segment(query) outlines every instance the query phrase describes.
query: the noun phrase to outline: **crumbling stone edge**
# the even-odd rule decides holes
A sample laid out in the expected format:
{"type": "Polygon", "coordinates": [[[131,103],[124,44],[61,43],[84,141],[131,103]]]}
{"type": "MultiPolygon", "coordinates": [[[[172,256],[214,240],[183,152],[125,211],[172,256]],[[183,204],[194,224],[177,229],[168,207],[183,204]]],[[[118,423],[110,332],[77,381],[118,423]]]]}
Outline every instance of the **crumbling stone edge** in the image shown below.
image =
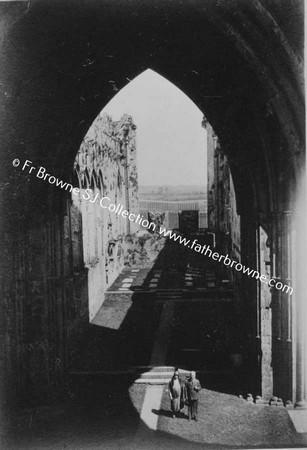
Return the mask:
{"type": "Polygon", "coordinates": [[[239,398],[247,402],[247,403],[259,405],[268,405],[274,407],[284,407],[288,409],[293,409],[294,407],[293,403],[289,400],[283,401],[283,399],[279,397],[273,396],[269,399],[265,399],[263,398],[259,395],[254,396],[250,393],[248,393],[245,399],[243,395],[239,395],[239,398]]]}

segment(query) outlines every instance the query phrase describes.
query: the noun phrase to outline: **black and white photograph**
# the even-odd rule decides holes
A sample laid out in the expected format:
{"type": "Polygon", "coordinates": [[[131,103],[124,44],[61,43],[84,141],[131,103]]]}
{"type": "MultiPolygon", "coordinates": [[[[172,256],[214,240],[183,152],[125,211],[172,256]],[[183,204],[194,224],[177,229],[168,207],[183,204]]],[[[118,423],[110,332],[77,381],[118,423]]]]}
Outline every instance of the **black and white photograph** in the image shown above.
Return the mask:
{"type": "Polygon", "coordinates": [[[305,0],[66,0],[0,1],[0,240],[0,448],[4,450],[167,450],[176,449],[223,450],[307,448],[307,222],[305,84],[305,0]]]}

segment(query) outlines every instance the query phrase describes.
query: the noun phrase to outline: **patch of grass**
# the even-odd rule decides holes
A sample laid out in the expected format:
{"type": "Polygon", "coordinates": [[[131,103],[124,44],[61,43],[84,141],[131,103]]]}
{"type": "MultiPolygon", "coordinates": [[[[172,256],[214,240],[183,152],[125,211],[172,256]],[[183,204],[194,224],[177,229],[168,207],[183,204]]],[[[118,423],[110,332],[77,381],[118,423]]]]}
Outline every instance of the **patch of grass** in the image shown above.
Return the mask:
{"type": "MultiPolygon", "coordinates": [[[[158,429],[194,443],[223,446],[266,447],[274,448],[300,446],[300,436],[295,431],[286,409],[261,405],[249,404],[235,396],[203,389],[200,394],[198,422],[188,420],[184,418],[174,418],[161,414],[158,423],[158,429]]],[[[170,408],[167,390],[165,388],[161,404],[161,410],[166,410],[170,408]]],[[[187,414],[187,407],[184,412],[187,414]]]]}

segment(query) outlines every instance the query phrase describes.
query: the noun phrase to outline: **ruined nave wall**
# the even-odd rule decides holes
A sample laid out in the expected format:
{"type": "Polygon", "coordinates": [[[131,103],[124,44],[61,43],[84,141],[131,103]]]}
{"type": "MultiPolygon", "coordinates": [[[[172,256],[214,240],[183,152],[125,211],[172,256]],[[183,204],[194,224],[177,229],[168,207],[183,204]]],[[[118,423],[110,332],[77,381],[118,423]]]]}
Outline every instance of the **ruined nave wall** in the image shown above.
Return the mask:
{"type": "Polygon", "coordinates": [[[84,264],[88,271],[89,301],[89,316],[92,320],[104,300],[104,294],[107,288],[111,286],[126,264],[129,264],[128,255],[129,248],[135,243],[133,237],[138,229],[139,225],[108,209],[108,205],[114,205],[138,216],[138,193],[136,147],[136,128],[131,117],[125,113],[119,121],[113,121],[107,114],[102,113],[95,120],[84,139],[75,159],[74,168],[79,189],[79,196],[73,196],[72,213],[81,212],[82,219],[83,251],[84,264]]]}

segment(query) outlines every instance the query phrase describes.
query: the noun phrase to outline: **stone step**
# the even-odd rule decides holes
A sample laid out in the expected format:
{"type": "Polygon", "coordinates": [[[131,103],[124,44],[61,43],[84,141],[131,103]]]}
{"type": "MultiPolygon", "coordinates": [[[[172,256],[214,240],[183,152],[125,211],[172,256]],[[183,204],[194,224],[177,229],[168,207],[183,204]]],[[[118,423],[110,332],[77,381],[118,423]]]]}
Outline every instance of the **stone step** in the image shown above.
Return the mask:
{"type": "MultiPolygon", "coordinates": [[[[170,379],[172,377],[173,373],[174,372],[169,372],[167,371],[163,372],[159,372],[153,371],[155,372],[147,372],[141,373],[139,374],[139,378],[146,378],[150,379],[155,378],[159,379],[162,378],[166,378],[170,379]]],[[[187,375],[191,372],[187,371],[180,371],[180,375],[187,375]]]]}
{"type": "Polygon", "coordinates": [[[159,298],[182,298],[183,296],[183,292],[181,291],[164,291],[162,292],[157,290],[156,292],[156,296],[159,298]]]}
{"type": "Polygon", "coordinates": [[[173,297],[178,298],[182,298],[183,294],[181,292],[180,294],[174,293],[168,293],[162,294],[156,293],[157,297],[162,298],[162,297],[165,298],[171,298],[173,297]]]}
{"type": "Polygon", "coordinates": [[[157,295],[182,295],[183,293],[183,291],[182,290],[178,291],[162,291],[156,290],[157,295]]]}
{"type": "Polygon", "coordinates": [[[168,372],[157,372],[149,373],[151,372],[147,372],[145,373],[139,374],[138,379],[167,379],[169,382],[171,378],[173,374],[174,373],[168,372]]]}
{"type": "Polygon", "coordinates": [[[182,289],[159,289],[158,288],[157,293],[182,293],[182,289]]]}
{"type": "MultiPolygon", "coordinates": [[[[135,372],[154,372],[164,372],[173,373],[175,369],[175,367],[173,366],[135,366],[131,369],[135,372]]],[[[179,371],[184,369],[180,369],[179,367],[179,371]]]]}
{"type": "Polygon", "coordinates": [[[181,291],[169,291],[163,292],[156,290],[156,294],[162,296],[179,295],[183,295],[183,292],[181,291]]]}
{"type": "Polygon", "coordinates": [[[134,381],[134,383],[141,384],[146,384],[157,385],[168,384],[170,380],[170,378],[159,378],[155,379],[139,378],[134,381]]]}
{"type": "MultiPolygon", "coordinates": [[[[144,366],[139,366],[134,368],[139,377],[135,381],[135,383],[154,384],[168,384],[174,372],[175,368],[174,366],[158,366],[154,367],[144,366]]],[[[184,369],[179,369],[180,375],[188,375],[190,372],[184,369]]]]}
{"type": "MultiPolygon", "coordinates": [[[[139,366],[121,370],[117,369],[113,370],[91,371],[70,371],[70,375],[74,380],[97,379],[109,379],[110,375],[114,380],[114,377],[122,376],[135,377],[133,382],[139,384],[146,384],[157,385],[168,384],[173,374],[175,367],[169,366],[152,367],[146,366],[139,366]]],[[[224,370],[196,370],[197,375],[220,375],[231,376],[235,374],[234,369],[224,370]]],[[[179,375],[183,378],[189,374],[191,370],[179,369],[179,375]]]]}
{"type": "MultiPolygon", "coordinates": [[[[134,383],[141,384],[168,384],[171,378],[172,374],[167,372],[164,376],[163,373],[142,373],[139,377],[135,379],[134,383]]],[[[234,375],[234,371],[230,369],[230,370],[213,371],[205,370],[196,370],[197,376],[204,375],[221,375],[230,376],[234,375]]],[[[186,376],[190,374],[190,371],[185,371],[179,370],[180,376],[186,376]]]]}

